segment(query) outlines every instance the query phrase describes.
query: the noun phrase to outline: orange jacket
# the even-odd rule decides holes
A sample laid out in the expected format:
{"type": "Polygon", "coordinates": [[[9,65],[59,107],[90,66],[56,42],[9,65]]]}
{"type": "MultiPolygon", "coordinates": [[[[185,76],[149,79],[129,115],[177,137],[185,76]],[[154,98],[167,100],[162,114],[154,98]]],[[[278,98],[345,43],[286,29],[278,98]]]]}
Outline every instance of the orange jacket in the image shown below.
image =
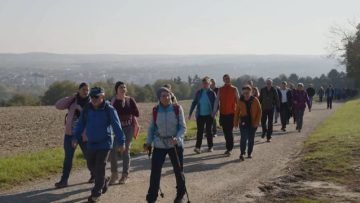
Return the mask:
{"type": "MultiPolygon", "coordinates": [[[[250,111],[251,115],[251,123],[253,127],[258,127],[260,120],[261,120],[262,112],[261,106],[259,101],[255,96],[252,102],[250,111]]],[[[247,111],[245,102],[242,100],[238,100],[237,105],[236,112],[234,116],[234,126],[238,127],[241,122],[241,117],[247,116],[247,111]]]]}
{"type": "MultiPolygon", "coordinates": [[[[225,85],[220,88],[217,96],[218,96],[215,102],[215,104],[216,108],[219,104],[220,111],[220,115],[221,114],[225,115],[234,114],[236,110],[236,105],[238,98],[239,100],[239,95],[238,91],[236,87],[232,85],[225,85]]],[[[214,109],[216,109],[215,113],[217,110],[217,108],[214,109]]]]}

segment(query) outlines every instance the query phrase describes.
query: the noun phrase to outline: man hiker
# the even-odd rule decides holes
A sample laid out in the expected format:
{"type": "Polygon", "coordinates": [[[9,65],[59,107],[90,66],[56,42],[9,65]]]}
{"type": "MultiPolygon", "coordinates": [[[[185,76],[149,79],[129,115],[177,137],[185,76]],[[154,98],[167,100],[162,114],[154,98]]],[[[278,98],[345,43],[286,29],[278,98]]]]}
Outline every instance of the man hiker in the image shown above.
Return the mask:
{"type": "Polygon", "coordinates": [[[152,159],[150,180],[150,184],[146,200],[150,203],[155,203],[157,199],[160,185],[161,171],[167,154],[169,155],[176,178],[176,182],[177,194],[174,203],[181,203],[186,192],[185,181],[183,175],[183,147],[184,135],[186,131],[186,126],[183,109],[180,105],[171,103],[171,98],[172,92],[168,89],[162,86],[157,92],[157,96],[159,100],[159,104],[153,108],[153,113],[148,132],[146,142],[144,146],[145,151],[151,150],[152,142],[154,145],[152,159]]]}
{"type": "Polygon", "coordinates": [[[261,119],[261,108],[259,100],[256,97],[252,96],[252,89],[250,85],[245,85],[242,89],[242,95],[237,103],[236,112],[234,118],[234,124],[235,128],[239,127],[241,136],[240,145],[240,150],[241,152],[240,157],[240,161],[244,161],[244,158],[246,149],[246,145],[248,145],[248,151],[247,149],[248,158],[252,158],[252,154],[254,145],[255,134],[257,130],[259,123],[261,119]]]}
{"type": "Polygon", "coordinates": [[[333,85],[329,85],[325,92],[325,95],[327,99],[327,109],[332,109],[332,105],[333,99],[335,95],[335,91],[333,87],[331,86],[333,85]]]}
{"type": "MultiPolygon", "coordinates": [[[[76,124],[79,120],[80,114],[84,107],[90,103],[90,98],[88,94],[89,92],[89,85],[86,83],[80,83],[77,93],[73,96],[67,97],[61,99],[56,102],[55,107],[59,110],[68,110],[65,119],[65,132],[64,141],[63,148],[64,146],[65,155],[64,159],[63,166],[62,176],[59,182],[55,183],[55,188],[62,188],[68,186],[68,180],[72,166],[73,157],[74,157],[75,148],[72,147],[72,141],[74,137],[74,132],[76,124]]],[[[81,137],[78,141],[81,151],[86,159],[87,143],[87,138],[84,131],[81,137]]],[[[94,175],[92,172],[91,176],[88,182],[93,184],[94,180],[94,175]]]]}
{"type": "Polygon", "coordinates": [[[113,146],[112,129],[116,135],[120,153],[125,150],[125,139],[116,110],[105,100],[105,92],[103,88],[99,87],[93,87],[90,91],[91,103],[85,107],[81,114],[75,129],[75,135],[72,142],[72,146],[75,148],[81,138],[82,133],[85,129],[88,141],[87,144],[87,162],[90,170],[94,172],[95,178],[95,184],[88,199],[88,202],[95,202],[99,201],[101,195],[107,191],[110,177],[105,178],[105,172],[106,164],[110,151],[113,146]]]}
{"type": "Polygon", "coordinates": [[[226,150],[224,154],[228,156],[230,156],[231,155],[234,144],[233,129],[234,120],[234,116],[236,109],[236,104],[239,98],[239,93],[237,88],[231,84],[231,79],[229,75],[225,74],[223,77],[224,85],[220,88],[216,99],[215,102],[213,114],[214,118],[219,108],[220,110],[220,125],[222,126],[226,143],[226,150]]]}
{"type": "Polygon", "coordinates": [[[317,94],[318,94],[320,103],[324,102],[323,101],[323,98],[325,94],[325,92],[323,86],[321,86],[317,94]]]}
{"type": "Polygon", "coordinates": [[[210,87],[210,78],[206,76],[202,80],[202,88],[196,92],[195,97],[193,100],[190,110],[188,119],[191,120],[192,114],[196,106],[196,112],[197,134],[197,139],[194,151],[198,154],[202,153],[201,152],[201,147],[203,136],[205,126],[206,130],[206,135],[208,147],[208,152],[213,152],[213,143],[212,126],[214,118],[212,116],[212,112],[213,112],[216,95],[210,87]]]}
{"type": "Polygon", "coordinates": [[[286,130],[286,126],[288,123],[290,116],[290,110],[292,105],[291,90],[287,88],[287,82],[285,81],[283,81],[281,85],[281,87],[279,91],[280,111],[281,124],[282,126],[281,130],[285,132],[286,130]]]}
{"type": "Polygon", "coordinates": [[[303,118],[305,109],[307,104],[310,113],[311,111],[311,103],[308,96],[306,90],[305,92],[303,83],[299,83],[298,86],[297,90],[294,92],[292,100],[293,102],[293,107],[296,117],[296,131],[297,129],[300,133],[303,126],[303,118]]]}
{"type": "MultiPolygon", "coordinates": [[[[217,117],[215,116],[213,120],[212,130],[213,136],[213,137],[217,137],[217,117]]],[[[216,85],[216,83],[215,79],[212,78],[210,81],[211,81],[211,83],[210,87],[217,96],[219,89],[216,85]]]]}
{"type": "Polygon", "coordinates": [[[277,91],[273,86],[273,82],[271,79],[267,79],[266,82],[266,87],[262,88],[260,92],[260,95],[259,100],[261,104],[262,112],[262,117],[261,121],[262,127],[262,138],[265,138],[265,134],[267,137],[267,142],[271,142],[272,135],[273,131],[273,127],[274,109],[275,108],[279,109],[280,107],[279,97],[277,91]]]}
{"type": "Polygon", "coordinates": [[[314,89],[312,84],[310,84],[310,85],[306,90],[307,93],[309,97],[310,104],[312,105],[313,100],[313,96],[314,97],[316,93],[315,89],[314,89]]]}
{"type": "Polygon", "coordinates": [[[139,110],[136,103],[135,99],[127,95],[127,87],[125,83],[121,81],[117,81],[115,85],[115,97],[111,100],[111,104],[116,110],[120,120],[123,132],[124,132],[126,142],[125,143],[126,147],[122,154],[123,166],[122,175],[119,181],[118,178],[118,161],[117,142],[114,142],[114,146],[110,153],[111,167],[111,172],[112,172],[110,181],[109,185],[114,185],[118,180],[120,184],[126,184],[128,179],[130,167],[130,149],[132,140],[137,138],[139,130],[139,125],[137,119],[139,116],[139,110]]]}

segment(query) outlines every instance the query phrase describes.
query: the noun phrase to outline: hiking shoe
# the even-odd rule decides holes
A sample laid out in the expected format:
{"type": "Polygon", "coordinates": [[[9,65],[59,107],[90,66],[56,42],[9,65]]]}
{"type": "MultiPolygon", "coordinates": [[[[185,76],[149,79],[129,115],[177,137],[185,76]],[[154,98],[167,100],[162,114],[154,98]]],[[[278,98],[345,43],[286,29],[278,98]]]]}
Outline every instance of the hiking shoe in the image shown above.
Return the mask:
{"type": "Polygon", "coordinates": [[[93,176],[92,175],[88,181],[88,183],[95,183],[95,177],[93,176]]]}
{"type": "Polygon", "coordinates": [[[285,132],[286,132],[286,129],[285,128],[281,128],[282,131],[285,132]]]}
{"type": "Polygon", "coordinates": [[[109,183],[109,185],[113,185],[117,183],[115,182],[119,179],[118,174],[119,173],[112,173],[111,176],[109,183]]]}
{"type": "Polygon", "coordinates": [[[239,155],[241,156],[239,157],[240,161],[244,161],[245,160],[243,155],[239,155]]]}
{"type": "Polygon", "coordinates": [[[226,150],[224,154],[227,156],[231,156],[232,152],[228,150],[227,151],[226,150]]]}
{"type": "Polygon", "coordinates": [[[90,203],[94,203],[99,201],[100,199],[100,197],[96,197],[91,195],[91,196],[88,197],[88,202],[90,203]]]}
{"type": "Polygon", "coordinates": [[[214,150],[212,147],[210,148],[208,148],[208,152],[213,152],[214,150]]]}
{"type": "Polygon", "coordinates": [[[301,131],[300,127],[298,130],[299,134],[301,131]]]}
{"type": "Polygon", "coordinates": [[[110,180],[110,177],[106,177],[104,186],[102,190],[102,194],[105,194],[107,192],[110,180]]]}
{"type": "Polygon", "coordinates": [[[122,175],[121,179],[119,180],[119,184],[126,184],[128,180],[128,176],[126,175],[122,175]]]}
{"type": "Polygon", "coordinates": [[[271,138],[266,140],[268,141],[266,142],[270,143],[271,142],[271,138]]]}
{"type": "Polygon", "coordinates": [[[201,154],[201,149],[199,148],[195,148],[194,151],[196,154],[201,154]]]}
{"type": "Polygon", "coordinates": [[[264,139],[265,137],[265,133],[262,133],[261,138],[264,139]]]}
{"type": "Polygon", "coordinates": [[[64,188],[68,186],[68,183],[64,181],[60,181],[56,183],[55,184],[55,188],[60,189],[60,188],[64,188]]]}
{"type": "Polygon", "coordinates": [[[175,198],[174,203],[182,203],[183,201],[183,199],[176,199],[175,198]]]}
{"type": "Polygon", "coordinates": [[[250,154],[248,154],[247,158],[250,159],[252,159],[252,155],[250,154]]]}

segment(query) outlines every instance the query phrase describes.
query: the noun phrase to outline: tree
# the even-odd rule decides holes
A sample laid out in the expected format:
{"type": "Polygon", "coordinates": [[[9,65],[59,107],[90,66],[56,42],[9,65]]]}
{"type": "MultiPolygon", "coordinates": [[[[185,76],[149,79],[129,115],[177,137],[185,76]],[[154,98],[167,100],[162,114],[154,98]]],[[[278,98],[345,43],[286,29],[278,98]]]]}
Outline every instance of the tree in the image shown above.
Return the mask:
{"type": "Polygon", "coordinates": [[[73,95],[77,90],[77,85],[75,82],[66,80],[64,81],[59,81],[52,83],[41,99],[42,103],[46,105],[53,105],[55,104],[57,100],[64,97],[73,95]]]}
{"type": "Polygon", "coordinates": [[[356,27],[357,31],[354,37],[349,40],[345,46],[346,50],[344,58],[345,58],[346,68],[348,75],[355,80],[357,87],[360,87],[360,24],[356,27]]]}
{"type": "Polygon", "coordinates": [[[7,102],[6,103],[7,106],[36,106],[40,105],[40,100],[39,98],[34,96],[30,94],[24,93],[17,93],[7,102]]]}

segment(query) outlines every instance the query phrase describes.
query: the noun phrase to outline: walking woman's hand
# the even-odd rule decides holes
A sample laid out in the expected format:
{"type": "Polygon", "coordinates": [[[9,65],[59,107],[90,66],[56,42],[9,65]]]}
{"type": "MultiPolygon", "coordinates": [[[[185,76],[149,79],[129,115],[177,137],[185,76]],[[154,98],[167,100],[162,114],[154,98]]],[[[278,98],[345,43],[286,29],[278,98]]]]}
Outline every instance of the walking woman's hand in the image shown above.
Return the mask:
{"type": "Polygon", "coordinates": [[[72,140],[72,147],[75,149],[76,148],[78,143],[77,140],[72,140]]]}
{"type": "Polygon", "coordinates": [[[177,145],[178,143],[177,139],[174,137],[171,141],[172,145],[177,145]]]}
{"type": "Polygon", "coordinates": [[[121,145],[118,147],[118,151],[121,153],[125,151],[126,150],[126,146],[125,145],[121,145]]]}

